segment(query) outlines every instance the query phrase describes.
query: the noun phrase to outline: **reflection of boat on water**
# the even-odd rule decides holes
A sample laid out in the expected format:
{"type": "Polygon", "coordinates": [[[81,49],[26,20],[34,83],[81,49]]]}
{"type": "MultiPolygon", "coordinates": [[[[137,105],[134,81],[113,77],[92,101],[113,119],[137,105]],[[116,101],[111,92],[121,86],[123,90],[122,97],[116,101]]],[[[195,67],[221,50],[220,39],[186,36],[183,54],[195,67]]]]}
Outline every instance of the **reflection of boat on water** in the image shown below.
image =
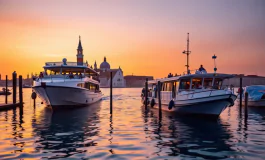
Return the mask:
{"type": "MultiPolygon", "coordinates": [[[[247,92],[248,94],[248,106],[265,107],[265,85],[253,85],[251,86],[246,86],[244,92],[244,93],[247,92]]],[[[244,101],[245,101],[244,95],[246,94],[242,94],[242,103],[243,101],[242,105],[245,105],[244,101]]],[[[239,100],[239,95],[237,100],[238,102],[239,100]]]]}
{"type": "Polygon", "coordinates": [[[36,117],[32,124],[34,131],[33,131],[36,136],[38,140],[35,142],[36,146],[36,150],[40,150],[47,153],[46,155],[50,155],[49,158],[64,158],[80,153],[85,152],[84,147],[94,146],[98,145],[94,142],[93,137],[99,135],[99,130],[97,124],[99,121],[99,114],[100,109],[99,105],[102,103],[96,103],[88,107],[80,107],[71,109],[59,110],[53,110],[50,108],[44,106],[42,113],[36,117]]]}
{"type": "Polygon", "coordinates": [[[157,110],[151,109],[144,119],[147,125],[147,130],[151,130],[146,134],[154,141],[158,141],[155,145],[158,149],[157,155],[164,154],[171,156],[180,156],[184,158],[189,158],[193,157],[209,159],[227,158],[227,155],[223,154],[224,152],[233,150],[227,141],[231,141],[231,138],[233,138],[232,134],[227,127],[227,124],[223,124],[221,119],[215,120],[200,118],[187,117],[183,115],[178,115],[173,112],[163,112],[162,114],[163,116],[161,122],[159,119],[157,110]]]}
{"type": "Polygon", "coordinates": [[[2,88],[2,91],[0,91],[0,95],[10,95],[11,93],[9,89],[8,88],[6,92],[6,88],[2,88]]]}

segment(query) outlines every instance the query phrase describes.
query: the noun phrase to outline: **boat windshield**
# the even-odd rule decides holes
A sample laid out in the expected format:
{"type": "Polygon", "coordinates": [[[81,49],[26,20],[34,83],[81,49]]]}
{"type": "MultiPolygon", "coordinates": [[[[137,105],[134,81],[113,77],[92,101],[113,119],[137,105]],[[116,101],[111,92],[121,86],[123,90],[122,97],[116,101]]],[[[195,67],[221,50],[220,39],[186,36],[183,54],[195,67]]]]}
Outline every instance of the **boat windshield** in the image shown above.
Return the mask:
{"type": "Polygon", "coordinates": [[[202,83],[203,79],[201,78],[193,78],[192,81],[192,89],[202,89],[202,83]]]}
{"type": "Polygon", "coordinates": [[[212,87],[213,78],[204,78],[203,88],[206,89],[211,89],[212,87]]]}
{"type": "Polygon", "coordinates": [[[222,83],[223,79],[219,78],[215,78],[214,80],[213,89],[221,89],[222,85],[222,83]]]}
{"type": "Polygon", "coordinates": [[[182,90],[189,90],[190,88],[190,79],[181,79],[180,82],[179,90],[181,91],[182,90]]]}

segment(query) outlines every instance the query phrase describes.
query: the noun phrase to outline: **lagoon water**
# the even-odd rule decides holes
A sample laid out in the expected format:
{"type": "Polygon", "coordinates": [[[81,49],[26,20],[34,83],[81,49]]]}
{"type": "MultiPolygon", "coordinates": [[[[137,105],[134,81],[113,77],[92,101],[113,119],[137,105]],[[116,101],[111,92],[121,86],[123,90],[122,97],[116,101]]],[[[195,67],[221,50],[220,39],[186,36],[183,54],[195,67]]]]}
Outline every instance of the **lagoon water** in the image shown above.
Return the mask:
{"type": "MultiPolygon", "coordinates": [[[[248,118],[244,117],[243,109],[240,115],[238,104],[226,109],[217,120],[205,119],[201,117],[183,116],[173,115],[167,112],[162,112],[163,116],[160,121],[158,117],[158,112],[155,108],[147,111],[142,106],[140,100],[140,88],[128,89],[129,88],[115,89],[113,97],[113,116],[109,115],[109,89],[102,89],[104,96],[103,100],[90,106],[81,108],[53,111],[45,106],[37,98],[35,110],[31,98],[31,89],[24,89],[24,106],[23,110],[18,109],[0,112],[0,159],[59,159],[63,158],[74,159],[181,159],[265,159],[265,109],[249,108],[248,118]]],[[[4,103],[4,96],[0,96],[0,103],[4,103]]],[[[9,96],[10,103],[12,96],[9,96]]]]}

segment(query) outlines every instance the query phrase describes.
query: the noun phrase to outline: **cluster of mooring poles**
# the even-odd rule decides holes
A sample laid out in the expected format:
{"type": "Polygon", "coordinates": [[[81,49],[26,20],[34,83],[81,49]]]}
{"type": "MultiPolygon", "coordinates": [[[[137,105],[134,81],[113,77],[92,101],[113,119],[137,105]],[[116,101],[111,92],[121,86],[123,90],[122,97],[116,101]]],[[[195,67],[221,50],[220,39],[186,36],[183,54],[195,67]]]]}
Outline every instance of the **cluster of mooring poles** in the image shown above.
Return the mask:
{"type": "Polygon", "coordinates": [[[5,94],[5,104],[0,104],[0,110],[6,110],[14,108],[18,106],[22,109],[23,107],[23,99],[22,82],[22,77],[23,76],[19,75],[19,102],[17,102],[17,73],[15,72],[13,72],[12,77],[12,83],[13,99],[12,103],[8,103],[8,95],[10,94],[8,88],[8,78],[7,74],[6,77],[5,94]]]}
{"type": "MultiPolygon", "coordinates": [[[[239,90],[240,102],[239,101],[240,105],[239,103],[240,109],[240,115],[242,112],[242,99],[243,99],[242,95],[244,94],[242,84],[242,77],[240,77],[240,86],[239,90]]],[[[249,117],[248,116],[248,92],[245,92],[245,96],[244,99],[245,97],[244,102],[245,103],[244,106],[245,110],[244,115],[245,113],[245,118],[249,117]]]]}
{"type": "MultiPolygon", "coordinates": [[[[157,88],[158,102],[159,115],[159,119],[162,119],[162,114],[161,99],[160,91],[161,89],[161,83],[159,80],[156,87],[157,88]]],[[[145,101],[144,99],[145,105],[145,110],[147,110],[148,104],[148,78],[146,78],[145,87],[145,101]]]]}

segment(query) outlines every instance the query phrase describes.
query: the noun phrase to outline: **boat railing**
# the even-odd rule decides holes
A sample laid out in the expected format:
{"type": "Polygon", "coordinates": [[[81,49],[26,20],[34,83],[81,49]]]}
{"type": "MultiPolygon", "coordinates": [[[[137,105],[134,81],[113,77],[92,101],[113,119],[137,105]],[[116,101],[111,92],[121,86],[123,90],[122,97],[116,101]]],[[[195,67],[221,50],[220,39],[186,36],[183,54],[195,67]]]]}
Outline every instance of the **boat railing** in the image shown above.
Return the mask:
{"type": "MultiPolygon", "coordinates": [[[[35,82],[36,80],[37,82],[39,81],[41,82],[46,79],[46,80],[49,79],[50,79],[52,83],[54,79],[55,80],[59,78],[63,78],[64,82],[66,81],[64,80],[75,80],[80,79],[81,82],[82,80],[83,79],[87,76],[81,75],[71,75],[73,76],[69,75],[63,75],[60,74],[56,75],[44,75],[43,78],[35,78],[35,82]]],[[[94,77],[92,77],[92,79],[98,81],[99,83],[99,79],[94,77]]]]}
{"type": "MultiPolygon", "coordinates": [[[[77,65],[77,62],[65,62],[67,63],[61,62],[46,62],[45,65],[48,66],[79,66],[81,65],[77,65]]],[[[88,66],[88,64],[87,63],[83,63],[81,66],[88,66]]]]}
{"type": "Polygon", "coordinates": [[[197,74],[205,74],[208,72],[206,70],[200,71],[197,69],[193,69],[195,70],[184,71],[183,74],[184,75],[197,74]]]}

